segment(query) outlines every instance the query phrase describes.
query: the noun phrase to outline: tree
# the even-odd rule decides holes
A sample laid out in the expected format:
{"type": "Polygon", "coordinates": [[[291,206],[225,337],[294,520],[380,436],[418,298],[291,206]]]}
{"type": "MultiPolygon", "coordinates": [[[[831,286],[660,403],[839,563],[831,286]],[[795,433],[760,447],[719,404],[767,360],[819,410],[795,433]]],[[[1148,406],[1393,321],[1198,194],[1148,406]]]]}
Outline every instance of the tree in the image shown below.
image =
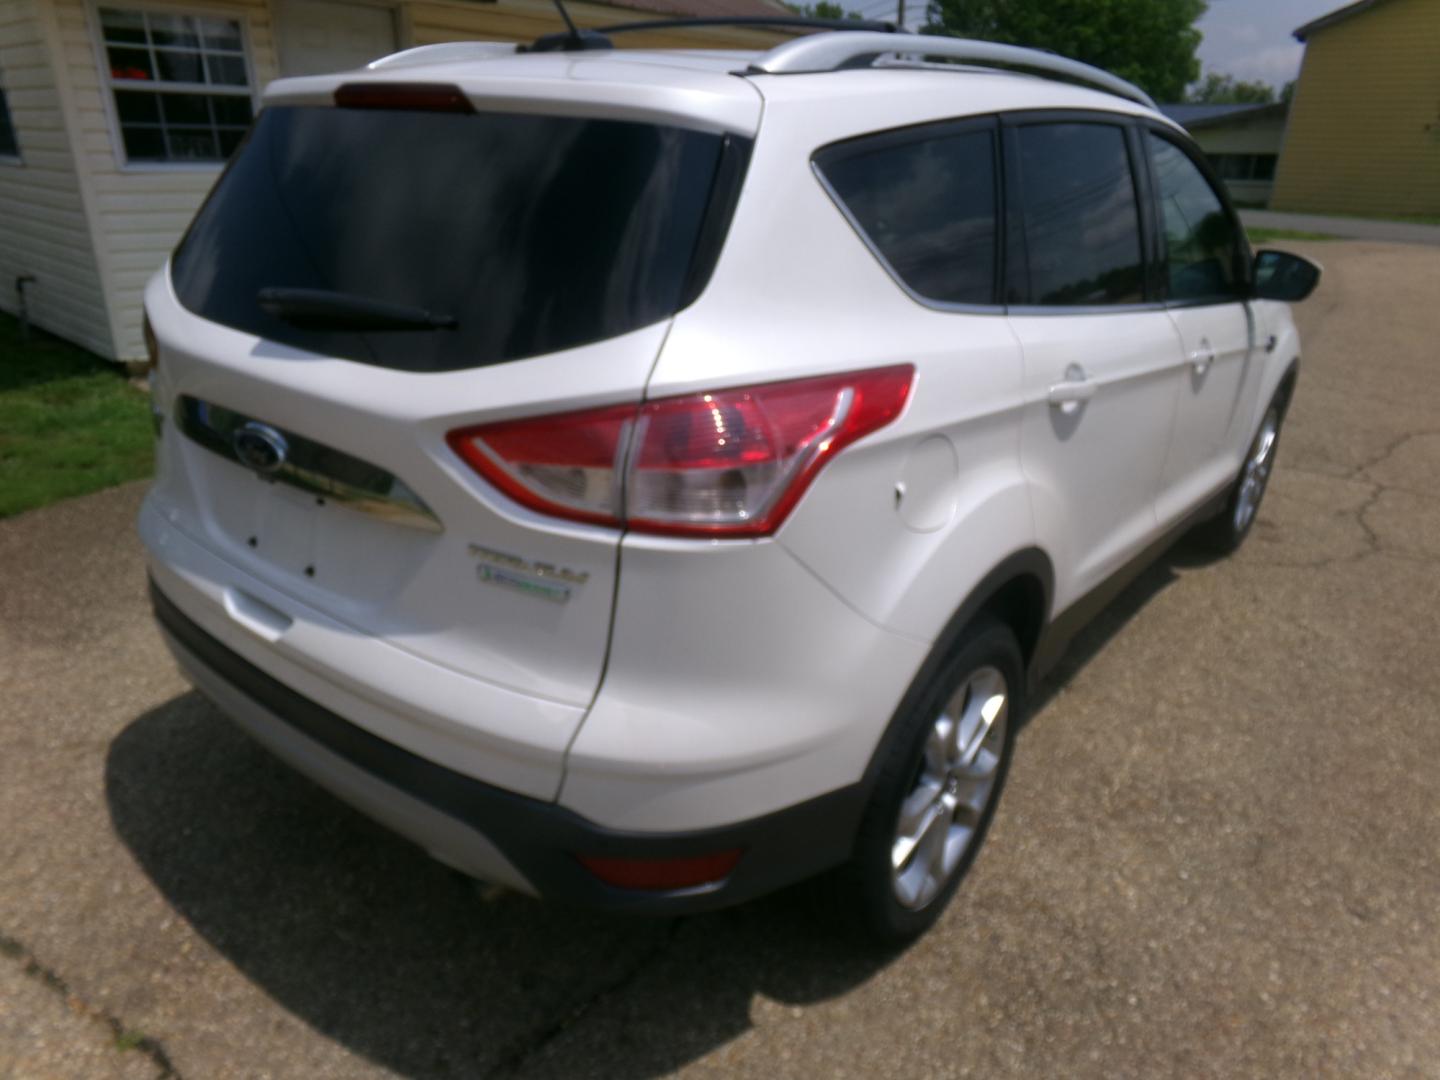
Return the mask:
{"type": "Polygon", "coordinates": [[[1186,102],[1198,104],[1268,104],[1275,102],[1276,94],[1274,87],[1267,83],[1256,81],[1241,81],[1227,74],[1212,71],[1206,73],[1203,79],[1190,90],[1186,98],[1186,102]]]}
{"type": "Polygon", "coordinates": [[[1103,68],[1142,87],[1159,101],[1179,101],[1186,87],[1200,75],[1200,64],[1195,55],[1202,36],[1194,24],[1207,9],[1206,0],[929,0],[927,32],[1042,48],[1103,68]]]}
{"type": "Polygon", "coordinates": [[[854,11],[846,11],[841,4],[832,0],[818,0],[813,4],[787,4],[798,15],[808,18],[861,20],[863,16],[854,11]]]}
{"type": "Polygon", "coordinates": [[[1290,104],[1293,99],[1297,83],[1297,79],[1292,79],[1284,84],[1280,92],[1280,101],[1286,104],[1290,104]]]}

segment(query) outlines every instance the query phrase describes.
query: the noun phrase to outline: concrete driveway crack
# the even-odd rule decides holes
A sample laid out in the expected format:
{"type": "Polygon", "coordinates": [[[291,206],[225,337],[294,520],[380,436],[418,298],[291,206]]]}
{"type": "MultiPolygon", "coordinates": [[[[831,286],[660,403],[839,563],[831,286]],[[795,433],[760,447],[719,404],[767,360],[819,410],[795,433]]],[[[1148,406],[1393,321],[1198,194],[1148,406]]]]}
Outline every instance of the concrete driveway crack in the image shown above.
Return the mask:
{"type": "Polygon", "coordinates": [[[497,1063],[485,1076],[485,1080],[523,1075],[529,1063],[549,1045],[578,1023],[598,1005],[623,993],[630,986],[671,947],[684,920],[677,918],[667,928],[660,940],[645,952],[620,975],[597,988],[555,1020],[541,1027],[505,1052],[497,1063]]]}
{"type": "MultiPolygon", "coordinates": [[[[1354,521],[1364,535],[1364,549],[1347,554],[1333,555],[1311,560],[1264,559],[1265,564],[1290,569],[1319,569],[1355,563],[1376,555],[1432,566],[1437,561],[1432,555],[1399,550],[1385,541],[1368,520],[1368,516],[1386,494],[1397,491],[1430,497],[1429,493],[1417,492],[1405,487],[1375,479],[1371,471],[1384,464],[1413,440],[1440,435],[1440,431],[1428,430],[1407,433],[1393,440],[1377,454],[1352,468],[1339,479],[1367,486],[1370,490],[1361,504],[1354,508],[1336,512],[1337,516],[1354,521]]],[[[1294,472],[1327,476],[1332,474],[1319,473],[1301,466],[1288,466],[1294,472]]]]}
{"type": "Polygon", "coordinates": [[[24,975],[35,980],[62,999],[71,1010],[79,1015],[98,1022],[108,1028],[118,1050],[128,1050],[142,1054],[155,1064],[157,1080],[180,1080],[181,1075],[174,1066],[162,1044],[152,1037],[137,1032],[112,1013],[86,1002],[75,993],[66,980],[53,969],[43,964],[22,942],[0,930],[0,956],[17,964],[24,975]]]}

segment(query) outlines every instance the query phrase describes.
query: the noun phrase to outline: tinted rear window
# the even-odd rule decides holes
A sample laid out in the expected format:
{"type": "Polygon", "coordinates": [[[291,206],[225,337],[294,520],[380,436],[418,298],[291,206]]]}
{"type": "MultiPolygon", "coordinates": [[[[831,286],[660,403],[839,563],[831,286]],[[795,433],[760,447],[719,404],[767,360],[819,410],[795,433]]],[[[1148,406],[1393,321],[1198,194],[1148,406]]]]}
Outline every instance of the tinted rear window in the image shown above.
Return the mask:
{"type": "Polygon", "coordinates": [[[722,136],[642,123],[520,115],[442,113],[318,107],[270,107],[262,112],[250,137],[200,212],[171,262],[175,290],[186,309],[218,323],[310,351],[398,369],[440,371],[476,367],[560,350],[616,336],[664,319],[682,304],[724,143],[722,136]],[[455,320],[454,329],[365,331],[300,328],[260,309],[257,293],[273,287],[321,290],[420,309],[455,320]]]}
{"type": "Polygon", "coordinates": [[[996,192],[994,135],[987,128],[903,136],[886,135],[836,146],[816,157],[817,164],[842,204],[897,277],[922,297],[942,302],[984,305],[995,302],[996,192]]]}

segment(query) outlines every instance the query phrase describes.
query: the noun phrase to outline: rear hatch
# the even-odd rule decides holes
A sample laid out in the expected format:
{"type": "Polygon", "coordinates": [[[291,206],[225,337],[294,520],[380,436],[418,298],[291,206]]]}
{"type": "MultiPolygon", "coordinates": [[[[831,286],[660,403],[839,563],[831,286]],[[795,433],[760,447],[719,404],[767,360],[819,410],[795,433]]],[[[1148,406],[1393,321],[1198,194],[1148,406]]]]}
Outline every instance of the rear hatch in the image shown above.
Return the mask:
{"type": "Polygon", "coordinates": [[[623,116],[585,117],[475,110],[458,89],[407,85],[352,97],[352,107],[304,104],[268,106],[147,297],[147,312],[160,346],[160,389],[169,418],[154,498],[171,522],[247,573],[341,623],[453,670],[549,700],[586,705],[598,684],[607,643],[619,534],[611,529],[545,517],[517,505],[483,480],[445,444],[448,431],[494,420],[638,400],[672,315],[702,288],[733,199],[725,187],[749,144],[736,136],[623,116]]]}

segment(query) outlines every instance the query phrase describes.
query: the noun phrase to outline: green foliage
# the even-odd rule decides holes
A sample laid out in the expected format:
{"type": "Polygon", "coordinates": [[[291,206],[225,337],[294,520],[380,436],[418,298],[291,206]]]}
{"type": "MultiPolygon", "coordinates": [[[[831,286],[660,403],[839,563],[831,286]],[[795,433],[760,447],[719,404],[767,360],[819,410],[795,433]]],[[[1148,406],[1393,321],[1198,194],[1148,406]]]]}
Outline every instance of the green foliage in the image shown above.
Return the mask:
{"type": "Polygon", "coordinates": [[[1206,0],[929,0],[927,32],[1042,48],[1107,70],[1140,86],[1159,101],[1179,101],[1186,86],[1199,77],[1200,67],[1196,54],[1202,35],[1193,25],[1207,10],[1206,0]]]}
{"type": "Polygon", "coordinates": [[[120,369],[83,350],[36,330],[27,344],[20,341],[17,320],[0,313],[0,517],[148,475],[152,467],[152,435],[146,394],[129,384],[120,369]]]}
{"type": "Polygon", "coordinates": [[[861,20],[863,16],[859,13],[854,11],[847,11],[838,3],[827,0],[819,0],[814,4],[792,4],[788,5],[796,14],[808,18],[861,20]]]}
{"type": "Polygon", "coordinates": [[[1327,241],[1339,239],[1332,234],[1284,229],[1275,229],[1259,227],[1247,227],[1246,231],[1252,244],[1257,245],[1277,241],[1327,241]]]}
{"type": "Polygon", "coordinates": [[[1190,89],[1185,101],[1197,104],[1268,104],[1276,101],[1276,91],[1270,84],[1258,81],[1241,81],[1227,74],[1212,71],[1206,73],[1203,79],[1190,89]]]}
{"type": "Polygon", "coordinates": [[[1279,96],[1279,100],[1284,103],[1289,104],[1293,99],[1296,87],[1297,80],[1291,79],[1283,85],[1279,96]]]}

